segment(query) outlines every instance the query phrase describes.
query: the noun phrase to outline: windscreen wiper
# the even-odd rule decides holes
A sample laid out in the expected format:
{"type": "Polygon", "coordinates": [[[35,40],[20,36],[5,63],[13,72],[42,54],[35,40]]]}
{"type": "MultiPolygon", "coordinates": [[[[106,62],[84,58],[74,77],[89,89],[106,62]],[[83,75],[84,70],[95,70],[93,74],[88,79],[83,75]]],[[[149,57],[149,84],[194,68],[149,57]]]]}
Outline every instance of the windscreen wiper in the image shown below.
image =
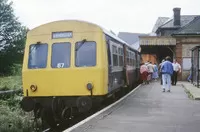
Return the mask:
{"type": "Polygon", "coordinates": [[[78,51],[83,44],[88,40],[84,39],[83,39],[78,46],[79,47],[76,47],[75,51],[78,51]]]}
{"type": "Polygon", "coordinates": [[[37,50],[37,48],[40,47],[38,46],[42,44],[40,42],[36,42],[38,43],[34,44],[34,46],[29,52],[29,54],[32,53],[33,50],[37,50]]]}

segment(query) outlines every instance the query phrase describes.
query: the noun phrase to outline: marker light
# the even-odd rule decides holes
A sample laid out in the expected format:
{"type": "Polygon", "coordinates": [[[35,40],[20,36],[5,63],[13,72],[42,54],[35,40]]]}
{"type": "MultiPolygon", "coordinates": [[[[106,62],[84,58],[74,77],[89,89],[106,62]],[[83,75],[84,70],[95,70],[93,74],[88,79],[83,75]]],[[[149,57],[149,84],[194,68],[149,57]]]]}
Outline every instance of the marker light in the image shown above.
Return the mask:
{"type": "Polygon", "coordinates": [[[91,91],[93,89],[93,85],[90,83],[87,84],[87,89],[91,91]]]}
{"type": "Polygon", "coordinates": [[[37,89],[37,85],[31,85],[30,88],[32,92],[35,92],[37,89]]]}

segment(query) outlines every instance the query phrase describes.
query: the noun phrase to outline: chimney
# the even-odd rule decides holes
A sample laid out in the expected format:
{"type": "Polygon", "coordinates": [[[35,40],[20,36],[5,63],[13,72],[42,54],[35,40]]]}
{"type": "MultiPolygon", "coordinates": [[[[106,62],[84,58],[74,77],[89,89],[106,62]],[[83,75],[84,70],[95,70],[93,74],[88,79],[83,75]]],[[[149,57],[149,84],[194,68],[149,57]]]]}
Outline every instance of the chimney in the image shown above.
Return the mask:
{"type": "Polygon", "coordinates": [[[173,9],[174,15],[174,26],[180,26],[181,25],[180,16],[180,12],[181,8],[175,8],[173,9]]]}

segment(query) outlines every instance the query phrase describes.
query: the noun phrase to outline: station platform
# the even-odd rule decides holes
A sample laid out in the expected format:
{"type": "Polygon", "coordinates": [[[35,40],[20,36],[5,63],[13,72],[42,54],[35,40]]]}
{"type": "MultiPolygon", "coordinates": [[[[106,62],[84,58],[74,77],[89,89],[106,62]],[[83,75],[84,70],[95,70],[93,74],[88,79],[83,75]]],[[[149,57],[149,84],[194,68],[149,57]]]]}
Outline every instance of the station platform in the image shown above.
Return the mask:
{"type": "Polygon", "coordinates": [[[200,100],[195,100],[189,99],[181,83],[181,82],[171,88],[171,92],[162,92],[161,86],[159,81],[153,82],[148,85],[141,85],[138,89],[133,92],[127,97],[115,105],[98,115],[97,115],[91,119],[86,121],[80,125],[70,130],[72,132],[200,132],[200,100]]]}

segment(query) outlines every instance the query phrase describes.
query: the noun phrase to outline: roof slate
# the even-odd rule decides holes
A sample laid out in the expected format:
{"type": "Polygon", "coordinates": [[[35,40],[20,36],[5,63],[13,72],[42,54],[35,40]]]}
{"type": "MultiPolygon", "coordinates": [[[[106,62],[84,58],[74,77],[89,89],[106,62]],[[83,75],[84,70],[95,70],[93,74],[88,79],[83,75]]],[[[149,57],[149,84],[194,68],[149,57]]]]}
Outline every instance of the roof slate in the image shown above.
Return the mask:
{"type": "Polygon", "coordinates": [[[195,17],[190,23],[189,23],[180,29],[173,33],[173,35],[178,35],[189,34],[193,35],[196,34],[200,35],[200,16],[195,17]]]}
{"type": "Polygon", "coordinates": [[[170,20],[166,22],[161,26],[159,27],[162,28],[177,28],[182,27],[186,25],[192,21],[195,17],[200,16],[198,15],[181,15],[181,25],[179,26],[174,26],[173,22],[174,24],[174,20],[172,17],[170,20]]]}
{"type": "Polygon", "coordinates": [[[155,25],[154,26],[152,30],[153,33],[155,33],[158,28],[159,27],[165,23],[165,22],[171,18],[168,17],[158,17],[158,18],[155,25]]]}

